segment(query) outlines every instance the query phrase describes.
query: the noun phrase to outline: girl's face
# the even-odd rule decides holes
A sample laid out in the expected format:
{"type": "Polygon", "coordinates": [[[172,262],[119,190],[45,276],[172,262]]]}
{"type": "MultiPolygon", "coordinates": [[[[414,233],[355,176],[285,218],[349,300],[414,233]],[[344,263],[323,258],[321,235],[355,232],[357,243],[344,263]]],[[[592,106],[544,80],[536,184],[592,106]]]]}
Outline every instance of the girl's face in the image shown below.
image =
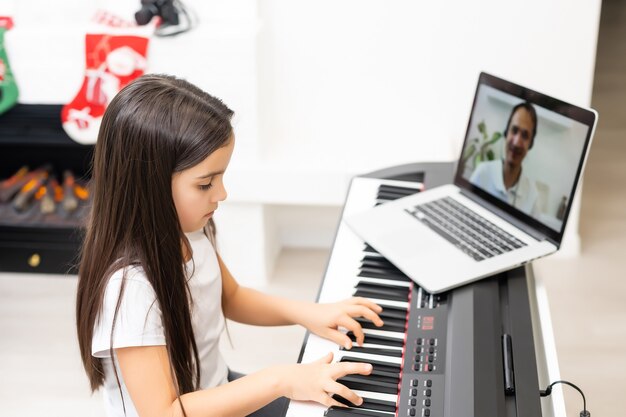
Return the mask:
{"type": "Polygon", "coordinates": [[[174,174],[172,178],[172,194],[178,216],[183,232],[189,233],[203,228],[218,207],[218,203],[225,200],[227,195],[223,182],[223,175],[228,166],[234,147],[234,137],[232,137],[229,144],[215,151],[200,163],[188,169],[174,174]]]}

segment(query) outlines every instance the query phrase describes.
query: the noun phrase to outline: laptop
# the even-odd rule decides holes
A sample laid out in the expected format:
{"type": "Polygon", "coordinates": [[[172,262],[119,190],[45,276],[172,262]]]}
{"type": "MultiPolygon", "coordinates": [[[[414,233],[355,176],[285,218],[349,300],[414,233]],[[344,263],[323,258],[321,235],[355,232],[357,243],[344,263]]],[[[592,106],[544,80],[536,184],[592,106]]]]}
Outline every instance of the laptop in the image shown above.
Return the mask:
{"type": "Polygon", "coordinates": [[[456,166],[453,183],[428,190],[384,204],[346,218],[347,225],[361,238],[427,291],[437,293],[504,271],[557,251],[560,247],[576,190],[580,181],[597,121],[597,114],[594,110],[579,107],[483,72],[479,77],[465,138],[456,166]]]}

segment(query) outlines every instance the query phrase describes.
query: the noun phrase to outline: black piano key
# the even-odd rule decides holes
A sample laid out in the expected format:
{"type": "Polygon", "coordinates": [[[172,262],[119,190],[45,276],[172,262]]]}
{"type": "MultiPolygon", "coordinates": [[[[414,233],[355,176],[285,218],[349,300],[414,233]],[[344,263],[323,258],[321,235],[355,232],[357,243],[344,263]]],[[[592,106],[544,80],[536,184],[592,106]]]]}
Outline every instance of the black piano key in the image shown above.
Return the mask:
{"type": "Polygon", "coordinates": [[[379,254],[374,248],[367,244],[365,244],[365,246],[363,250],[365,252],[373,253],[375,254],[379,254]]]}
{"type": "Polygon", "coordinates": [[[359,276],[366,276],[376,278],[386,279],[390,280],[407,281],[411,281],[406,275],[399,271],[395,271],[391,270],[374,267],[365,266],[361,266],[359,276]]]}
{"type": "Polygon", "coordinates": [[[341,362],[360,362],[369,363],[374,366],[372,367],[391,372],[395,372],[399,374],[401,370],[401,365],[395,363],[383,360],[375,359],[365,359],[351,356],[348,354],[342,357],[341,362]]]}
{"type": "Polygon", "coordinates": [[[410,289],[405,287],[390,286],[385,284],[376,284],[368,282],[359,281],[355,287],[357,291],[362,291],[371,294],[369,298],[374,298],[389,299],[404,302],[408,301],[410,289]]]}
{"type": "Polygon", "coordinates": [[[381,383],[390,384],[394,384],[398,385],[400,382],[400,373],[395,374],[390,372],[373,370],[371,374],[367,375],[371,383],[377,384],[381,383]]]}
{"type": "Polygon", "coordinates": [[[386,259],[381,257],[376,257],[365,255],[361,260],[361,265],[369,267],[379,268],[387,270],[399,272],[399,269],[386,259]]]}
{"type": "Polygon", "coordinates": [[[397,395],[398,393],[398,382],[384,381],[380,379],[384,377],[371,378],[360,375],[348,375],[336,380],[339,383],[353,390],[357,390],[375,392],[392,394],[397,395]]]}
{"type": "Polygon", "coordinates": [[[384,257],[372,256],[368,254],[364,254],[361,260],[361,262],[367,262],[378,263],[379,266],[384,267],[395,268],[395,265],[385,258],[384,257]]]}
{"type": "Polygon", "coordinates": [[[368,410],[360,409],[345,407],[331,407],[323,413],[327,417],[392,417],[396,414],[380,411],[368,410]]]}
{"type": "Polygon", "coordinates": [[[367,398],[366,396],[363,396],[363,401],[361,405],[356,405],[347,400],[339,395],[336,394],[331,397],[339,402],[348,406],[351,408],[360,409],[365,409],[381,411],[392,413],[395,413],[396,409],[394,402],[371,398],[367,398]]]}
{"type": "Polygon", "coordinates": [[[392,274],[383,273],[372,271],[365,271],[361,270],[358,275],[359,276],[377,278],[400,281],[403,282],[409,282],[412,280],[408,276],[404,275],[392,274]]]}
{"type": "MultiPolygon", "coordinates": [[[[377,335],[365,334],[364,343],[368,343],[389,346],[399,347],[403,347],[404,343],[403,340],[381,335],[377,335]]],[[[356,342],[356,337],[352,332],[348,332],[347,335],[353,342],[356,342]]]]}
{"type": "Polygon", "coordinates": [[[377,194],[376,199],[379,200],[385,200],[392,201],[400,198],[405,197],[412,194],[410,194],[401,192],[385,191],[379,191],[377,194]]]}
{"type": "Polygon", "coordinates": [[[382,201],[387,202],[396,200],[400,198],[402,198],[415,193],[405,193],[401,192],[385,191],[380,192],[380,190],[377,194],[375,202],[376,201],[382,201]]]}
{"type": "Polygon", "coordinates": [[[398,194],[409,195],[415,194],[421,191],[419,188],[415,188],[402,186],[389,185],[385,184],[381,184],[378,189],[378,191],[398,193],[398,194]]]}
{"type": "Polygon", "coordinates": [[[380,283],[369,282],[360,280],[355,286],[356,289],[362,289],[366,291],[373,292],[378,292],[382,294],[393,295],[404,297],[404,301],[408,301],[408,295],[410,291],[410,288],[402,286],[398,286],[380,283]]]}
{"type": "Polygon", "coordinates": [[[407,195],[410,195],[415,194],[421,191],[422,190],[417,188],[405,187],[398,186],[392,185],[382,184],[379,186],[379,190],[389,191],[396,192],[403,192],[407,195]]]}
{"type": "Polygon", "coordinates": [[[375,299],[388,300],[405,302],[409,300],[400,296],[394,295],[383,294],[366,290],[358,289],[353,294],[354,297],[361,297],[375,299]]]}
{"type": "Polygon", "coordinates": [[[357,352],[384,356],[393,357],[402,357],[402,351],[395,349],[390,349],[371,347],[364,347],[356,345],[352,345],[351,349],[346,349],[342,347],[340,350],[350,352],[357,352]]]}
{"type": "Polygon", "coordinates": [[[373,370],[370,376],[377,376],[393,378],[399,378],[401,370],[400,365],[388,362],[377,360],[367,359],[350,356],[346,355],[341,358],[340,362],[357,362],[368,363],[373,366],[373,370]]]}
{"type": "Polygon", "coordinates": [[[417,193],[420,192],[420,189],[407,187],[401,187],[381,185],[378,189],[378,192],[391,193],[392,193],[404,196],[412,195],[417,193]]]}
{"type": "Polygon", "coordinates": [[[382,330],[397,332],[405,332],[405,325],[406,321],[401,321],[397,320],[389,319],[384,320],[383,326],[377,326],[372,322],[368,319],[358,317],[354,319],[360,324],[362,328],[382,330]]]}
{"type": "Polygon", "coordinates": [[[382,312],[378,313],[379,317],[384,320],[391,319],[402,320],[406,321],[407,317],[407,310],[397,309],[393,309],[387,306],[382,306],[383,308],[382,312]]]}
{"type": "Polygon", "coordinates": [[[367,271],[371,271],[377,273],[396,275],[404,275],[399,269],[395,268],[384,267],[371,265],[361,264],[361,269],[367,271]]]}
{"type": "Polygon", "coordinates": [[[385,188],[381,189],[379,188],[376,194],[376,200],[387,200],[391,201],[396,200],[403,197],[407,197],[414,194],[418,194],[419,190],[407,191],[400,189],[397,190],[389,188],[385,188]]]}

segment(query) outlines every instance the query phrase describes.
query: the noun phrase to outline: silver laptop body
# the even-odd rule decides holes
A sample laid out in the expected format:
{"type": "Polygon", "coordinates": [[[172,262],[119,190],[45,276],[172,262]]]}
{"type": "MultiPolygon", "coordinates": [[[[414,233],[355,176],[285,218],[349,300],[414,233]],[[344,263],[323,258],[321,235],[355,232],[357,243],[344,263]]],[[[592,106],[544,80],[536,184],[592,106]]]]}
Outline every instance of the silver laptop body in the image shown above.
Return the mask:
{"type": "Polygon", "coordinates": [[[346,218],[346,222],[356,234],[431,294],[441,292],[517,266],[557,251],[560,247],[572,202],[584,168],[597,120],[595,110],[582,108],[545,95],[486,73],[480,73],[464,144],[459,158],[453,183],[390,202],[346,218]],[[506,186],[506,172],[510,173],[516,181],[506,186]]]}

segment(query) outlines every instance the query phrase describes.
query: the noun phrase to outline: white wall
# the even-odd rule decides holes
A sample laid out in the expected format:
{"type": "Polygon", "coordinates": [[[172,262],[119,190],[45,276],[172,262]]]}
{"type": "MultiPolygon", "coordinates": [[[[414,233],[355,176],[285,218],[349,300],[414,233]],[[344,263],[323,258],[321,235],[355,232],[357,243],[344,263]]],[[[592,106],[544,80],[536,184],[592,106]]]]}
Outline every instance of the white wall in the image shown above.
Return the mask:
{"type": "Polygon", "coordinates": [[[337,2],[328,0],[312,1],[264,0],[259,3],[260,16],[264,23],[259,50],[261,114],[261,133],[271,151],[293,156],[321,155],[341,165],[349,154],[351,164],[367,169],[418,160],[451,160],[462,143],[478,73],[485,70],[575,103],[590,104],[600,1],[568,0],[509,2],[483,0],[470,2],[460,0],[439,2],[353,0],[337,2]]]}
{"type": "MultiPolygon", "coordinates": [[[[327,0],[314,1],[259,0],[259,11],[262,24],[259,46],[259,128],[264,160],[286,165],[290,161],[312,167],[321,165],[324,173],[330,168],[349,175],[406,162],[454,159],[462,144],[478,74],[484,70],[578,105],[590,105],[600,7],[600,0],[533,0],[521,2],[447,0],[442,2],[351,0],[339,2],[327,0]]],[[[562,252],[578,253],[578,199],[574,205],[562,252]]],[[[317,185],[321,188],[338,188],[331,181],[317,185]]]]}
{"type": "MultiPolygon", "coordinates": [[[[238,114],[235,122],[238,144],[228,177],[231,202],[247,213],[222,226],[224,233],[241,227],[241,220],[255,222],[254,230],[280,230],[280,210],[264,210],[264,205],[340,207],[351,176],[391,165],[415,161],[452,160],[460,149],[478,74],[482,69],[582,106],[590,103],[601,0],[530,0],[516,3],[493,0],[425,2],[409,0],[210,0],[185,0],[198,14],[202,22],[195,32],[171,39],[151,39],[149,55],[150,72],[170,72],[187,78],[225,100],[238,114]]],[[[17,26],[6,37],[23,102],[68,102],[79,88],[84,71],[84,35],[90,15],[104,5],[131,17],[140,0],[0,0],[0,11],[13,9],[17,26]]],[[[268,236],[256,235],[250,249],[263,250],[268,263],[241,272],[266,276],[271,269],[271,256],[282,243],[277,231],[268,236]]],[[[304,234],[289,243],[307,245],[333,238],[334,227],[325,231],[327,239],[304,234]]],[[[578,206],[572,216],[572,247],[576,247],[578,206]]],[[[329,216],[322,208],[320,216],[329,216]]]]}

